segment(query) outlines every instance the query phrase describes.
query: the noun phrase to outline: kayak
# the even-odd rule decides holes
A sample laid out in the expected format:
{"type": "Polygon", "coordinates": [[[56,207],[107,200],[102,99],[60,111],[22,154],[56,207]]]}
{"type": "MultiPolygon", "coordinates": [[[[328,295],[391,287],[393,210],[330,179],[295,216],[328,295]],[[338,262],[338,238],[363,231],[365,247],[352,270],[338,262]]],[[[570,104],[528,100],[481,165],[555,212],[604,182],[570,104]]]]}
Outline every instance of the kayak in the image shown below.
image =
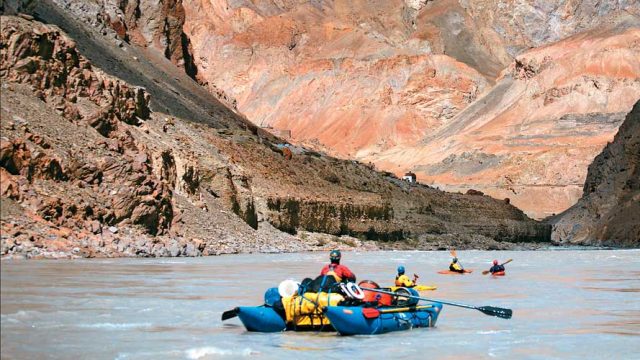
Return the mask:
{"type": "Polygon", "coordinates": [[[439,303],[432,303],[427,305],[416,305],[404,307],[382,307],[374,308],[351,306],[330,306],[325,308],[325,314],[329,319],[336,330],[342,335],[366,335],[381,334],[395,331],[408,330],[413,328],[434,327],[443,305],[439,303]]]}
{"type": "Polygon", "coordinates": [[[457,272],[449,270],[444,270],[436,272],[439,274],[445,274],[462,275],[467,273],[471,273],[474,271],[472,270],[465,269],[464,272],[464,273],[457,272]]]}
{"type": "Polygon", "coordinates": [[[500,272],[495,272],[490,275],[494,276],[505,276],[505,271],[498,271],[500,272]]]}
{"type": "MultiPolygon", "coordinates": [[[[417,291],[428,291],[435,290],[438,288],[435,286],[421,285],[417,285],[411,288],[417,291]]],[[[391,288],[390,286],[391,291],[395,291],[394,292],[401,287],[396,286],[392,286],[391,288]]]]}

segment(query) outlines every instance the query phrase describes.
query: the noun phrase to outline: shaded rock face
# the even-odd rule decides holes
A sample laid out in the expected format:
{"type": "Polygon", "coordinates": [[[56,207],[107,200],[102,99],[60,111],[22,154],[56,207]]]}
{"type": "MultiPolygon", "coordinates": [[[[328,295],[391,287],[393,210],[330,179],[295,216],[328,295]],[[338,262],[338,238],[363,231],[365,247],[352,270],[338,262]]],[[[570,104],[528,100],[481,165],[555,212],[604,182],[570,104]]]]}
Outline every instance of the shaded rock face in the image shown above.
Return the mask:
{"type": "Polygon", "coordinates": [[[615,137],[594,160],[589,168],[581,199],[568,210],[548,220],[553,226],[552,238],[554,242],[603,246],[640,247],[640,102],[637,102],[624,121],[615,137]]]}
{"type": "Polygon", "coordinates": [[[453,191],[477,189],[497,198],[508,197],[531,216],[541,218],[565,210],[579,198],[589,162],[611,138],[640,93],[638,61],[638,35],[640,7],[637,1],[468,1],[464,0],[418,1],[237,1],[217,0],[185,2],[185,30],[191,39],[199,77],[237,101],[238,109],[259,125],[291,133],[292,141],[337,155],[374,163],[380,168],[400,175],[407,171],[417,172],[420,181],[453,191]],[[464,157],[465,152],[502,159],[496,163],[479,162],[461,174],[445,170],[442,161],[450,156],[464,157]],[[588,124],[577,117],[594,120],[588,124]]]}
{"type": "Polygon", "coordinates": [[[60,32],[45,26],[26,28],[20,23],[15,22],[10,25],[3,26],[3,32],[0,36],[2,47],[0,55],[2,62],[0,66],[0,75],[8,81],[33,85],[41,99],[55,105],[56,111],[71,121],[85,121],[106,137],[118,130],[118,123],[123,122],[134,125],[149,117],[149,97],[144,89],[133,87],[100,71],[95,71],[87,60],[79,55],[73,41],[60,32]]]}
{"type": "Polygon", "coordinates": [[[337,246],[343,237],[335,241],[304,239],[305,229],[345,236],[350,246],[361,246],[347,235],[384,241],[391,246],[428,233],[429,240],[447,233],[450,239],[462,235],[470,248],[475,238],[503,241],[549,241],[550,226],[533,221],[508,203],[480,195],[450,194],[421,185],[412,186],[389,173],[383,173],[356,161],[339,160],[301,147],[282,147],[282,140],[249,124],[238,115],[220,105],[201,88],[175,67],[162,68],[132,47],[125,50],[104,39],[67,14],[52,15],[38,8],[39,16],[57,20],[87,42],[82,49],[56,27],[15,17],[2,16],[1,68],[2,90],[0,156],[2,256],[50,257],[137,256],[190,256],[245,252],[302,251],[337,246]],[[183,93],[176,92],[165,104],[167,111],[176,111],[182,98],[208,100],[193,102],[189,114],[203,114],[197,118],[182,119],[148,108],[150,97],[163,96],[174,79],[193,86],[183,93]],[[128,66],[136,69],[134,80],[146,84],[156,78],[159,86],[140,89],[114,77],[130,74],[128,66]],[[87,58],[102,58],[104,64],[124,64],[99,69],[87,58]],[[142,56],[134,63],[130,61],[132,54],[142,56]],[[215,103],[219,108],[207,111],[215,103]]]}
{"type": "Polygon", "coordinates": [[[134,87],[93,68],[87,60],[77,52],[75,43],[55,27],[8,19],[2,23],[0,39],[0,75],[4,83],[29,84],[39,99],[45,102],[68,121],[78,126],[87,125],[95,129],[103,138],[91,146],[108,149],[111,153],[93,157],[82,152],[62,154],[52,146],[50,139],[36,130],[25,119],[17,118],[8,125],[7,135],[11,134],[14,139],[0,138],[0,164],[8,177],[9,185],[3,186],[3,193],[13,199],[25,202],[42,218],[60,226],[84,228],[85,223],[96,220],[107,225],[115,225],[125,221],[140,225],[150,234],[154,235],[166,232],[172,220],[171,190],[152,173],[145,148],[135,143],[129,131],[122,128],[123,124],[136,126],[149,117],[149,96],[143,89],[134,87]],[[58,183],[63,187],[78,187],[81,193],[89,189],[98,191],[76,197],[61,193],[45,197],[34,190],[39,182],[48,180],[58,183]]]}
{"type": "Polygon", "coordinates": [[[54,0],[55,3],[78,16],[90,25],[100,27],[105,35],[109,33],[107,28],[111,28],[120,39],[159,51],[168,59],[179,67],[183,68],[190,77],[195,78],[197,74],[197,68],[194,66],[190,40],[182,29],[185,18],[182,0],[167,0],[163,1],[149,0],[135,0],[131,1],[115,0],[92,0],[86,1],[64,0],[54,0]]]}

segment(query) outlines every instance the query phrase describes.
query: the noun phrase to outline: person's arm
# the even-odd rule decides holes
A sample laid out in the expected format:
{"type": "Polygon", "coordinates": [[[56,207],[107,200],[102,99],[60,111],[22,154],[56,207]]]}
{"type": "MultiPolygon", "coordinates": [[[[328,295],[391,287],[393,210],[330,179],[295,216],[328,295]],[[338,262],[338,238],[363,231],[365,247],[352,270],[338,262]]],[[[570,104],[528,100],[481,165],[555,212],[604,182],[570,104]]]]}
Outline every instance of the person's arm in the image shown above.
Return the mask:
{"type": "Polygon", "coordinates": [[[341,265],[342,274],[342,278],[352,282],[354,282],[356,281],[356,277],[355,275],[348,267],[341,265]]]}

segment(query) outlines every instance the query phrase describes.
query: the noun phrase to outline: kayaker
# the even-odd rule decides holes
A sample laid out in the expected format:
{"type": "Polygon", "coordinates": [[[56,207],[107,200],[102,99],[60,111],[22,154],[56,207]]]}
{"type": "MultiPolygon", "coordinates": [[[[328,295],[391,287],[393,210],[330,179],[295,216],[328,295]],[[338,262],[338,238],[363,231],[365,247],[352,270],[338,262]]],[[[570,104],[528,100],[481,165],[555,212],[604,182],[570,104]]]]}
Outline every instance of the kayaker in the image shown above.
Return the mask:
{"type": "Polygon", "coordinates": [[[405,274],[405,270],[404,266],[400,265],[397,269],[397,274],[395,280],[395,286],[406,287],[412,287],[416,286],[417,279],[417,275],[414,274],[414,279],[412,280],[405,274]]]}
{"type": "Polygon", "coordinates": [[[501,272],[505,271],[505,267],[497,262],[499,261],[497,260],[493,260],[493,265],[490,269],[489,271],[492,275],[493,274],[497,272],[501,272]]]}
{"type": "Polygon", "coordinates": [[[464,270],[460,263],[458,261],[457,257],[454,257],[449,267],[449,270],[454,272],[463,273],[464,273],[464,270]]]}
{"type": "Polygon", "coordinates": [[[356,282],[356,275],[347,267],[343,265],[340,265],[341,255],[340,250],[332,250],[330,253],[330,264],[324,266],[322,270],[320,275],[332,275],[337,282],[356,282]]]}

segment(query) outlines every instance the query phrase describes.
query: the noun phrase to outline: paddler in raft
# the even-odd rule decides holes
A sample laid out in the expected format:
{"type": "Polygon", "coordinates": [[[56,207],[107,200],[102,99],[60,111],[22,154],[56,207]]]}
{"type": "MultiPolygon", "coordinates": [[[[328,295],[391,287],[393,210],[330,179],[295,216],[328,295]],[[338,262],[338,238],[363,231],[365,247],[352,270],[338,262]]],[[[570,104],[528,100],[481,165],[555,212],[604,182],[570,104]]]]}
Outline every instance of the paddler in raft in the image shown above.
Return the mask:
{"type": "Polygon", "coordinates": [[[340,264],[341,256],[340,250],[332,250],[330,253],[330,264],[324,266],[321,271],[320,276],[326,276],[331,275],[335,278],[336,282],[356,282],[356,276],[349,268],[345,266],[340,264]]]}
{"type": "Polygon", "coordinates": [[[457,257],[453,257],[452,261],[449,266],[449,270],[453,272],[464,273],[465,271],[461,264],[458,261],[457,257]]]}
{"type": "Polygon", "coordinates": [[[414,275],[414,279],[412,280],[405,274],[405,270],[404,266],[401,265],[397,267],[397,274],[395,280],[395,286],[400,287],[405,287],[410,288],[415,287],[417,282],[418,277],[415,273],[414,275]]]}
{"type": "Polygon", "coordinates": [[[498,260],[493,260],[493,265],[490,269],[489,272],[492,274],[505,271],[505,267],[503,265],[499,264],[498,260]]]}

